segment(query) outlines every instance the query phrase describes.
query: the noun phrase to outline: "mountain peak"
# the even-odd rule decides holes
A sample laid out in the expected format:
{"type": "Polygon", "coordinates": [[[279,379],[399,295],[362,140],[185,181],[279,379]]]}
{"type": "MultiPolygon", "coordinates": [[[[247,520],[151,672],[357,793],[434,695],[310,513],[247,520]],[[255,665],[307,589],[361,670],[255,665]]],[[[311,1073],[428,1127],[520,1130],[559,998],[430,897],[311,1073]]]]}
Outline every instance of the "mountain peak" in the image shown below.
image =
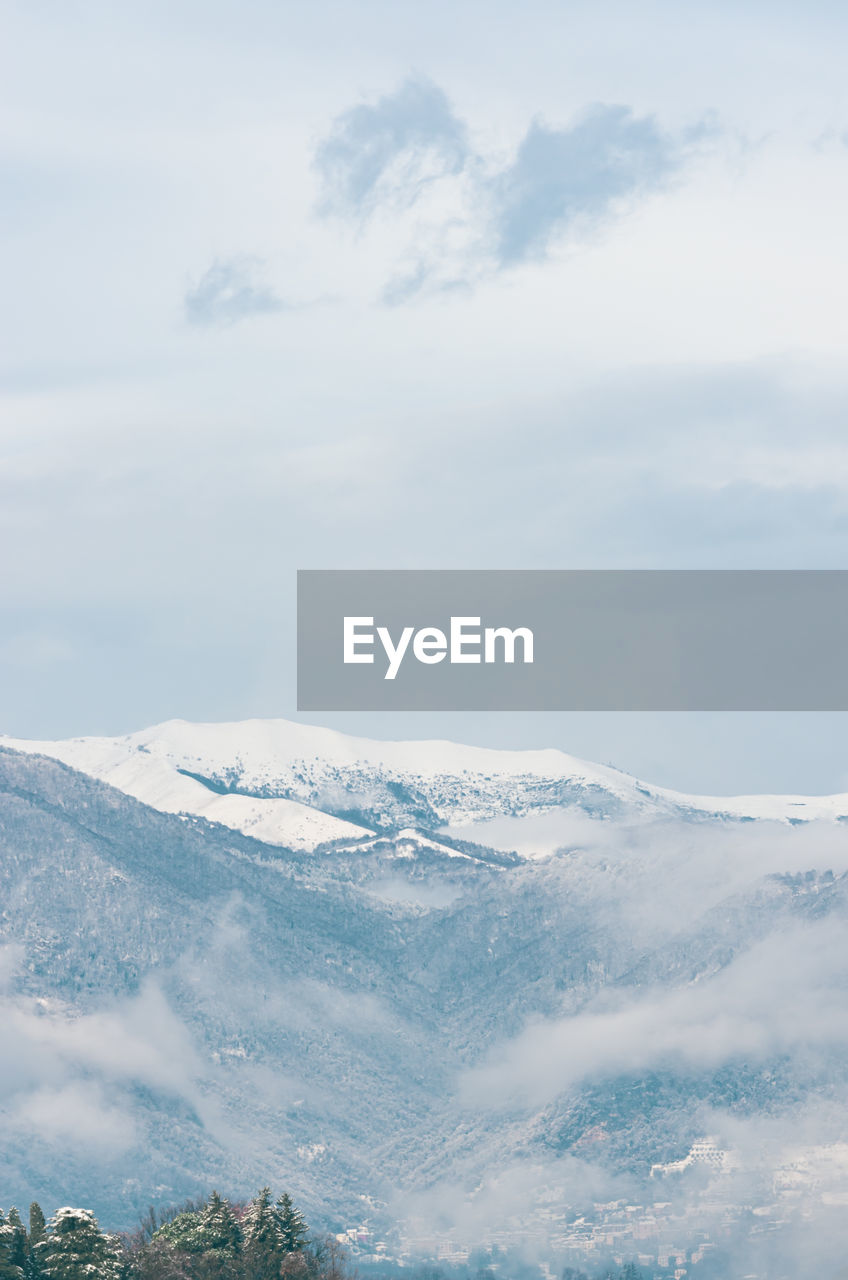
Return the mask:
{"type": "Polygon", "coordinates": [[[568,816],[644,820],[677,813],[699,818],[762,819],[790,822],[842,818],[848,815],[848,797],[690,796],[645,784],[614,768],[585,762],[556,749],[513,751],[459,744],[445,740],[381,741],[350,736],[331,729],[279,719],[256,719],[227,723],[195,723],[176,718],[120,737],[84,737],[52,742],[3,738],[6,747],[51,756],[162,811],[198,815],[266,841],[300,850],[416,829],[425,838],[449,826],[456,833],[498,819],[553,813],[563,815],[562,844],[568,843],[568,816]]]}

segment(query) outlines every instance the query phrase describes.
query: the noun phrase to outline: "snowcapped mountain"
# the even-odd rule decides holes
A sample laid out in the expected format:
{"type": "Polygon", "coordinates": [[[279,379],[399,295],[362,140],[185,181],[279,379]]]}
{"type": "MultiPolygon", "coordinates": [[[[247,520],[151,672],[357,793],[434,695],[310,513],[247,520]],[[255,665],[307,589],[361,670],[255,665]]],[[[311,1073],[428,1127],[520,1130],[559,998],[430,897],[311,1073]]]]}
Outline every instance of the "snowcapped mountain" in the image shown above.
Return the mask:
{"type": "MultiPolygon", "coordinates": [[[[418,828],[430,834],[446,827],[503,844],[505,828],[479,828],[497,819],[556,813],[615,819],[666,816],[753,818],[784,821],[848,819],[848,796],[812,797],[697,797],[647,785],[610,767],[589,764],[556,750],[511,752],[458,745],[446,741],[378,742],[283,720],[248,721],[230,724],[196,724],[175,720],[124,737],[41,742],[0,737],[2,746],[53,757],[162,811],[200,816],[270,843],[304,850],[418,828]]],[[[531,840],[524,853],[540,852],[531,840]]]]}
{"type": "MultiPolygon", "coordinates": [[[[714,800],[681,796],[552,751],[507,753],[436,743],[372,743],[274,720],[218,727],[173,722],[122,738],[0,743],[0,1122],[4,1136],[0,1202],[83,1198],[110,1225],[130,1224],[147,1203],[171,1202],[214,1186],[237,1196],[269,1182],[289,1189],[317,1221],[340,1227],[367,1218],[383,1232],[412,1219],[479,1241],[495,1228],[554,1232],[587,1201],[651,1196],[651,1167],[677,1166],[704,1134],[715,1134],[750,1201],[772,1194],[790,1153],[848,1141],[848,1027],[843,1010],[848,973],[848,850],[845,797],[714,800]]],[[[831,1198],[844,1194],[842,1164],[823,1160],[831,1198]]]]}

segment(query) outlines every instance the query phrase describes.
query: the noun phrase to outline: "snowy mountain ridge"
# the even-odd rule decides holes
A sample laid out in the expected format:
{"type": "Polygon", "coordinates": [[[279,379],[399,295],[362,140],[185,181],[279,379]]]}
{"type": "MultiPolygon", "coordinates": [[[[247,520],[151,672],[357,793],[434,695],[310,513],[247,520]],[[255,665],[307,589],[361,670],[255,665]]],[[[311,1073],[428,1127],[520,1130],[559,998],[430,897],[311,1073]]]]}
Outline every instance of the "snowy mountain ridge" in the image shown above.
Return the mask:
{"type": "Polygon", "coordinates": [[[310,850],[339,841],[368,840],[380,832],[420,828],[427,837],[448,826],[456,833],[491,820],[560,811],[602,819],[677,816],[780,821],[848,820],[848,796],[694,796],[647,784],[611,767],[587,763],[556,749],[511,751],[461,745],[446,741],[375,741],[280,719],[202,724],[173,720],[121,737],[85,737],[51,742],[0,737],[0,744],[19,751],[46,755],[113,786],[163,812],[191,814],[211,820],[271,844],[310,850]]]}

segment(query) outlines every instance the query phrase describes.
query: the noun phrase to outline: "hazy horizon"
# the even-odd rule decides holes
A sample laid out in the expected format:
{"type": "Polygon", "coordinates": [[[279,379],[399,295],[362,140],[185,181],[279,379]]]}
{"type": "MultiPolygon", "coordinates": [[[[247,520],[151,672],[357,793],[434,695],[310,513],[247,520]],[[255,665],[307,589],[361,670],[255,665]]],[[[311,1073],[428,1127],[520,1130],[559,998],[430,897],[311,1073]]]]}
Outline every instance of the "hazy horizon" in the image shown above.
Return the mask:
{"type": "MultiPolygon", "coordinates": [[[[0,155],[6,317],[0,366],[0,730],[23,737],[122,732],[175,716],[207,720],[293,714],[296,568],[844,568],[848,543],[848,474],[844,219],[848,180],[847,14],[832,5],[703,4],[688,13],[666,0],[636,10],[618,0],[554,6],[368,4],[323,0],[307,9],[254,0],[126,9],[91,0],[44,8],[11,0],[2,60],[7,119],[0,155]]],[[[846,716],[675,716],[322,717],[350,731],[397,737],[446,736],[495,745],[554,746],[684,790],[831,792],[848,788],[846,716]]]]}

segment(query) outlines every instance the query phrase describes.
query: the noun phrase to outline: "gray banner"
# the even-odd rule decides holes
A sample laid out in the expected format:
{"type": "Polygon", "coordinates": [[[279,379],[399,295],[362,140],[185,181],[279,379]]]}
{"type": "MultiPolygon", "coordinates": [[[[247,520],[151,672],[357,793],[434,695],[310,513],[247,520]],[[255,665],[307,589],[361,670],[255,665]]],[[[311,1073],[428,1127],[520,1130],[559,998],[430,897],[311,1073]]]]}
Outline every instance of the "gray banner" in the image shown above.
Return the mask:
{"type": "Polygon", "coordinates": [[[298,575],[298,709],[305,711],[382,710],[848,710],[848,571],[609,571],[301,571],[298,575]]]}

